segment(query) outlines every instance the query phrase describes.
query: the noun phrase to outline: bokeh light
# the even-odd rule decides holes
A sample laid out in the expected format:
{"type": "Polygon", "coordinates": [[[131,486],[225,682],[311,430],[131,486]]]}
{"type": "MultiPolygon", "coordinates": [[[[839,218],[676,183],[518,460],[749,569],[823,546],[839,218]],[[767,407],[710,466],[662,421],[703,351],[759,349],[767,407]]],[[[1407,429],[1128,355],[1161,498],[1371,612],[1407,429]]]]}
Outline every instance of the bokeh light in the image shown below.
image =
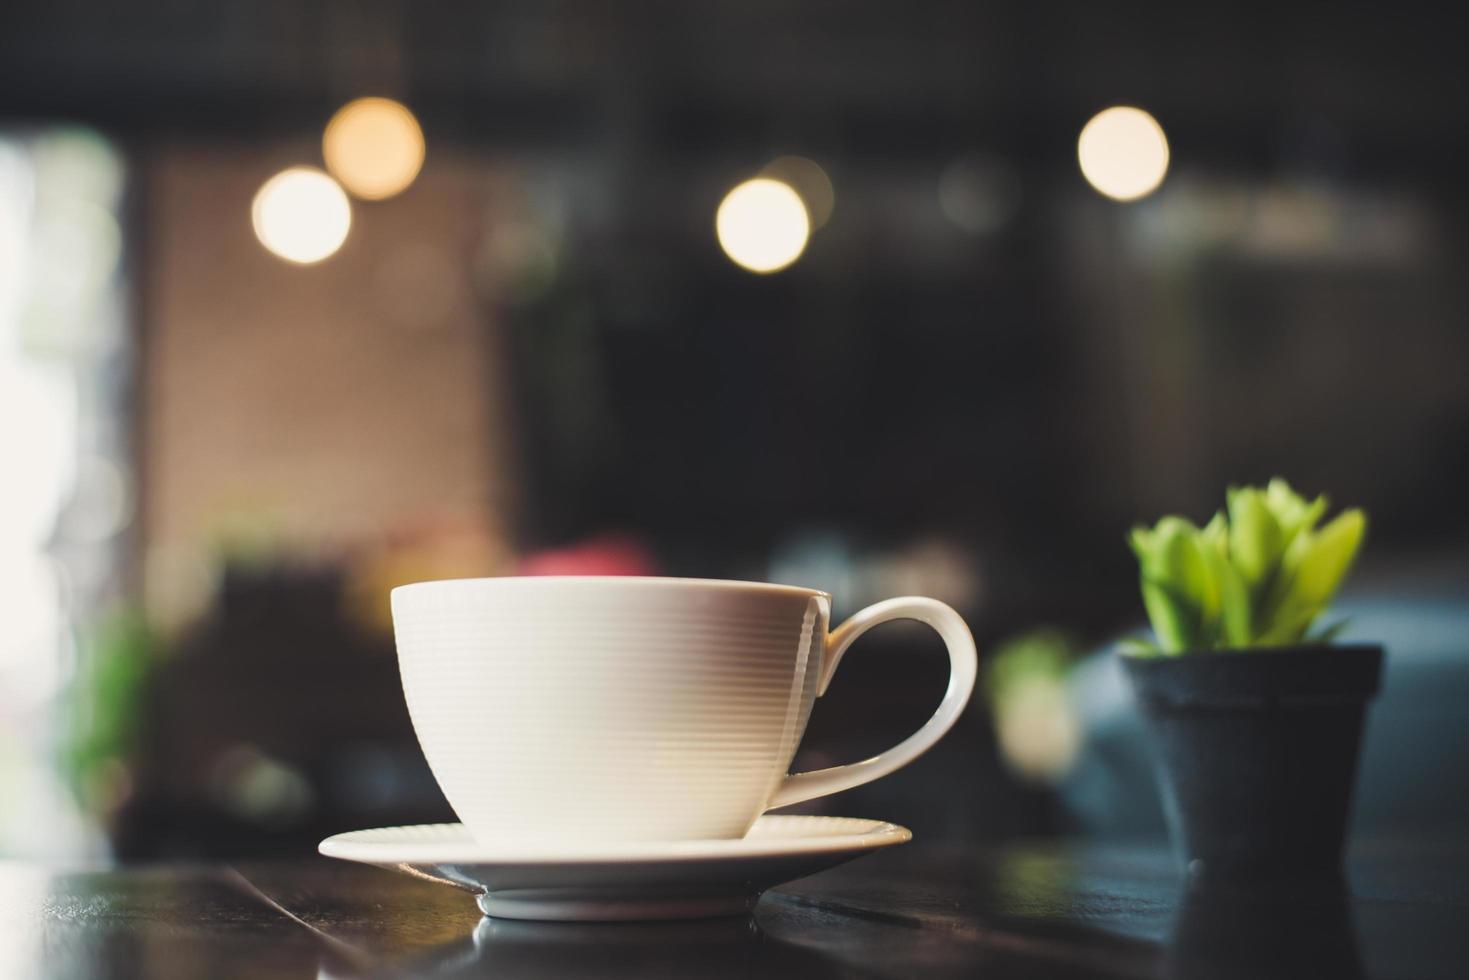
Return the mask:
{"type": "Polygon", "coordinates": [[[351,207],[345,191],[327,174],[311,167],[293,167],[278,173],[264,184],[257,193],[252,204],[252,221],[256,235],[267,249],[281,258],[300,264],[316,263],[335,253],[344,242],[351,226],[351,207]]]}
{"type": "Polygon", "coordinates": [[[1084,177],[1101,194],[1118,201],[1135,201],[1152,193],[1163,181],[1169,165],[1169,146],[1162,127],[1152,115],[1136,107],[1116,106],[1100,112],[1085,125],[1078,140],[1078,159],[1084,177]]]}
{"type": "Polygon", "coordinates": [[[813,160],[800,156],[783,156],[774,160],[763,169],[760,176],[775,179],[790,185],[800,196],[807,210],[812,231],[818,230],[827,224],[834,208],[835,198],[833,184],[823,168],[813,160]]]}
{"type": "Polygon", "coordinates": [[[719,206],[716,217],[716,233],[721,246],[730,259],[743,268],[761,274],[776,272],[792,264],[803,252],[810,237],[811,221],[801,197],[788,183],[768,177],[760,177],[743,182],[730,190],[719,206]]]}
{"type": "Polygon", "coordinates": [[[399,102],[387,98],[367,97],[357,99],[340,108],[325,128],[322,147],[327,169],[355,196],[369,200],[382,200],[402,192],[414,181],[422,166],[425,154],[425,141],[420,125],[410,110],[399,102]]]}

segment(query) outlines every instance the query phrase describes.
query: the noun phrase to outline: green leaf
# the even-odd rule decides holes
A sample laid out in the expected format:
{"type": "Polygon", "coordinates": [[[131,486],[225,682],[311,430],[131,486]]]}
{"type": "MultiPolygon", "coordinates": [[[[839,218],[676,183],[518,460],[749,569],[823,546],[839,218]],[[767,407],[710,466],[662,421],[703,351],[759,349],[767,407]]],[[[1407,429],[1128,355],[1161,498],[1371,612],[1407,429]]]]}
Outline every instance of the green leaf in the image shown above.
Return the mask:
{"type": "Polygon", "coordinates": [[[1297,644],[1303,639],[1308,628],[1323,609],[1319,606],[1294,606],[1281,608],[1268,622],[1267,627],[1257,635],[1252,646],[1285,646],[1297,644]]]}
{"type": "MultiPolygon", "coordinates": [[[[1199,528],[1180,516],[1165,516],[1152,530],[1137,527],[1131,534],[1131,544],[1139,559],[1144,604],[1162,649],[1169,652],[1212,646],[1216,641],[1220,630],[1221,588],[1206,551],[1218,557],[1218,545],[1206,543],[1199,528]]],[[[1211,534],[1217,535],[1219,526],[1215,525],[1211,534]]]]}
{"type": "Polygon", "coordinates": [[[1246,588],[1253,591],[1269,580],[1280,560],[1285,548],[1284,536],[1280,522],[1267,504],[1265,493],[1254,487],[1231,488],[1227,496],[1229,515],[1229,549],[1230,561],[1246,588]]]}
{"type": "Polygon", "coordinates": [[[1365,514],[1358,508],[1343,512],[1317,532],[1304,532],[1293,541],[1282,564],[1280,606],[1307,607],[1323,607],[1330,602],[1350,568],[1365,536],[1366,528],[1365,514]]]}
{"type": "Polygon", "coordinates": [[[1220,599],[1219,632],[1217,637],[1230,647],[1243,647],[1249,645],[1252,638],[1252,600],[1243,578],[1226,556],[1214,547],[1205,547],[1204,553],[1219,589],[1220,599]]]}
{"type": "Polygon", "coordinates": [[[1140,585],[1145,608],[1161,650],[1168,653],[1177,653],[1194,648],[1200,624],[1197,610],[1185,601],[1180,599],[1164,586],[1144,579],[1140,585]]]}
{"type": "Polygon", "coordinates": [[[1217,511],[1210,521],[1200,532],[1200,538],[1206,546],[1213,548],[1219,555],[1227,560],[1229,556],[1229,526],[1224,511],[1217,511]]]}
{"type": "Polygon", "coordinates": [[[1264,494],[1268,505],[1277,516],[1282,519],[1289,513],[1301,510],[1306,506],[1304,498],[1297,493],[1284,478],[1276,477],[1270,480],[1265,489],[1264,494]]]}
{"type": "Polygon", "coordinates": [[[1143,526],[1134,526],[1129,535],[1129,544],[1140,563],[1146,563],[1153,551],[1153,531],[1143,526]]]}
{"type": "Polygon", "coordinates": [[[1265,502],[1278,522],[1282,532],[1282,548],[1288,547],[1299,534],[1313,530],[1329,505],[1329,500],[1324,494],[1309,503],[1292,489],[1285,480],[1277,477],[1271,480],[1264,493],[1265,502]]]}
{"type": "Polygon", "coordinates": [[[1159,521],[1155,533],[1154,562],[1145,575],[1152,582],[1165,585],[1174,595],[1192,605],[1197,612],[1201,626],[1218,618],[1220,606],[1219,589],[1205,558],[1199,529],[1191,521],[1171,515],[1159,521]]]}

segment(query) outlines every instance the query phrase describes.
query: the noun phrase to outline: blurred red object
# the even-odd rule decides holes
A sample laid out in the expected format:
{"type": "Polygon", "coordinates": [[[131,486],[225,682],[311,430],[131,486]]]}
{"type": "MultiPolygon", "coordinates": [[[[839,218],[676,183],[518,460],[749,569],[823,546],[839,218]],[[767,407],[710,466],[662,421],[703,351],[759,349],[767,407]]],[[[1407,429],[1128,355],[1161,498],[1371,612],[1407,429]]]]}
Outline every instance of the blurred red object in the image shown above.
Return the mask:
{"type": "Polygon", "coordinates": [[[624,576],[658,575],[658,566],[653,553],[642,541],[631,535],[619,532],[612,532],[593,537],[567,547],[536,552],[522,557],[517,566],[517,574],[531,576],[560,575],[599,575],[624,576]]]}

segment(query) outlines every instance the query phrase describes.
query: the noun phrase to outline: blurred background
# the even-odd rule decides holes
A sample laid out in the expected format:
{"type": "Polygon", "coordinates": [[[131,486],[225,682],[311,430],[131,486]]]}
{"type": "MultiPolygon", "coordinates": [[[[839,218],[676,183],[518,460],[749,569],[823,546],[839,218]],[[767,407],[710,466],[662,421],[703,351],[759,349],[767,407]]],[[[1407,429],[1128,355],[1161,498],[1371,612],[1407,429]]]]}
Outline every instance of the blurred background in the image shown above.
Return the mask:
{"type": "MultiPolygon", "coordinates": [[[[537,2],[14,0],[0,19],[0,855],[131,859],[310,852],[322,836],[351,828],[451,818],[414,742],[398,686],[386,596],[393,584],[434,577],[544,573],[666,574],[782,580],[832,590],[841,614],[893,593],[930,593],[966,612],[988,662],[982,694],[942,747],[896,777],[814,805],[823,811],[896,820],[938,840],[1057,834],[1162,836],[1140,732],[1104,648],[1143,623],[1126,529],[1172,511],[1207,520],[1229,485],[1277,476],[1372,514],[1371,542],[1343,602],[1353,637],[1389,645],[1389,676],[1370,723],[1357,826],[1364,834],[1459,833],[1469,824],[1469,507],[1469,190],[1464,179],[1469,96],[1458,35],[1402,6],[1017,3],[537,2]]],[[[798,769],[860,758],[912,731],[938,702],[947,666],[936,638],[895,625],[865,639],[815,713],[798,769]]]]}

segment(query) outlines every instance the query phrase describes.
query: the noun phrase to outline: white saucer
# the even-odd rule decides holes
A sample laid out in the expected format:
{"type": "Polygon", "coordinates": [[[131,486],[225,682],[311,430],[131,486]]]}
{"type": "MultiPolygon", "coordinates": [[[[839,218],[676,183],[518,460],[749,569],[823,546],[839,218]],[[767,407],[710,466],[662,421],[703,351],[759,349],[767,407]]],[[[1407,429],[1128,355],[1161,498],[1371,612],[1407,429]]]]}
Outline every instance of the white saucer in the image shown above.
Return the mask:
{"type": "Polygon", "coordinates": [[[475,841],[460,823],[383,828],[339,834],[322,841],[318,850],[325,856],[369,864],[475,891],[481,912],[494,917],[541,920],[610,920],[692,918],[747,912],[767,888],[829,868],[869,852],[911,840],[910,830],[891,823],[855,818],[777,815],[760,817],[744,839],[628,843],[596,847],[536,848],[475,841]]]}

